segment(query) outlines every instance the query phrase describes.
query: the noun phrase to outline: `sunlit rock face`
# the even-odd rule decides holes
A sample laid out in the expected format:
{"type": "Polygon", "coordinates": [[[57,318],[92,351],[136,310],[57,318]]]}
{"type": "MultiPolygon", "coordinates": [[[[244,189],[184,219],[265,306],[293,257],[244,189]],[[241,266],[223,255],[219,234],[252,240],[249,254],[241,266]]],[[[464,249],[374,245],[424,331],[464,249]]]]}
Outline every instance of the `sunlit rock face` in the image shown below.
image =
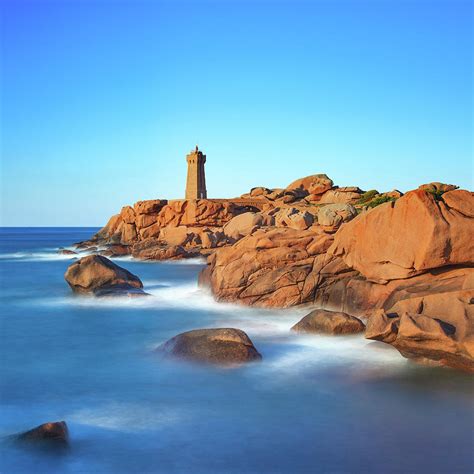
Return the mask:
{"type": "Polygon", "coordinates": [[[474,317],[472,310],[474,299],[474,194],[464,190],[450,190],[439,196],[429,191],[415,190],[393,202],[387,202],[346,222],[333,235],[320,225],[304,230],[285,228],[259,229],[231,246],[217,250],[209,259],[208,266],[201,275],[201,284],[209,286],[218,300],[237,301],[252,305],[278,307],[311,304],[331,310],[377,319],[380,335],[371,328],[370,337],[393,344],[407,357],[470,370],[473,361],[474,317]],[[380,314],[397,314],[396,324],[380,314]],[[445,306],[434,301],[445,301],[445,306]]]}
{"type": "Polygon", "coordinates": [[[384,282],[397,279],[404,279],[434,269],[454,265],[471,265],[474,261],[474,221],[473,216],[474,194],[460,190],[449,191],[443,195],[442,199],[438,200],[430,193],[422,190],[417,190],[406,194],[395,202],[382,204],[369,212],[363,214],[340,229],[329,252],[342,258],[348,266],[358,271],[369,280],[376,282],[384,282]]]}
{"type": "MultiPolygon", "coordinates": [[[[450,301],[455,292],[473,290],[474,252],[474,193],[441,183],[430,183],[404,195],[396,190],[386,193],[372,190],[365,192],[356,186],[338,188],[327,175],[317,174],[298,179],[285,188],[277,189],[257,187],[239,198],[232,199],[164,200],[141,201],[132,206],[126,206],[91,239],[80,246],[108,255],[131,254],[134,258],[150,260],[171,260],[201,256],[208,257],[208,265],[199,278],[201,285],[208,286],[218,301],[236,301],[249,305],[269,307],[286,307],[308,305],[370,319],[377,309],[389,311],[391,307],[404,300],[442,294],[450,301]]],[[[425,314],[426,318],[436,318],[455,327],[457,342],[465,346],[470,340],[470,330],[463,329],[461,320],[449,322],[445,315],[425,314]]],[[[403,330],[397,344],[405,354],[413,354],[424,347],[414,348],[414,337],[402,344],[403,330]]],[[[466,321],[472,324],[468,298],[462,300],[466,321]]],[[[435,360],[433,352],[416,358],[435,360]]],[[[438,357],[444,364],[449,365],[449,357],[438,357]]],[[[432,326],[419,323],[420,327],[427,328],[432,326]]]]}

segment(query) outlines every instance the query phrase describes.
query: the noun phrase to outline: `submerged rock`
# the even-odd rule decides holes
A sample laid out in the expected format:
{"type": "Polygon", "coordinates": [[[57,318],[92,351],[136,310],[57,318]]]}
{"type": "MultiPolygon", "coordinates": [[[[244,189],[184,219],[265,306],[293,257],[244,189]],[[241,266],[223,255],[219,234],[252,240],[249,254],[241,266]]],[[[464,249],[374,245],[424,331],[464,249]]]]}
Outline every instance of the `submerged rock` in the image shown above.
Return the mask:
{"type": "Polygon", "coordinates": [[[77,252],[73,251],[69,249],[66,249],[62,248],[58,250],[58,254],[63,255],[77,255],[77,252]]]}
{"type": "Polygon", "coordinates": [[[317,309],[307,315],[291,328],[293,331],[305,333],[312,333],[335,334],[339,335],[344,334],[350,334],[363,332],[366,329],[364,323],[359,319],[343,312],[334,312],[321,309],[317,309]]]}
{"type": "Polygon", "coordinates": [[[217,329],[202,329],[194,330],[179,334],[160,346],[157,351],[166,355],[184,359],[216,364],[235,364],[259,360],[263,357],[259,353],[246,333],[238,329],[230,328],[219,328],[217,329]]]}
{"type": "Polygon", "coordinates": [[[141,295],[145,295],[142,289],[143,285],[139,278],[127,270],[117,265],[105,257],[98,255],[90,255],[79,260],[70,265],[65,274],[65,279],[73,291],[77,293],[91,293],[97,296],[128,295],[132,296],[141,295]]]}
{"type": "Polygon", "coordinates": [[[28,431],[15,435],[15,438],[20,441],[36,442],[42,441],[53,442],[59,444],[67,444],[69,440],[69,433],[67,425],[65,421],[61,421],[57,422],[50,422],[42,424],[28,431]]]}

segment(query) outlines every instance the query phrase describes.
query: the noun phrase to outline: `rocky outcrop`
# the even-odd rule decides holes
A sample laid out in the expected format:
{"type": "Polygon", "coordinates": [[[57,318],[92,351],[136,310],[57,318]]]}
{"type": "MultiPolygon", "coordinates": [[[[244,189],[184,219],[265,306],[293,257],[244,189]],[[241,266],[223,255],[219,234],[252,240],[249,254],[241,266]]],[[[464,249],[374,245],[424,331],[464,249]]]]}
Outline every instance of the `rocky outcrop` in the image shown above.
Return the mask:
{"type": "Polygon", "coordinates": [[[233,301],[238,300],[252,305],[282,307],[287,307],[314,301],[316,289],[329,284],[329,280],[334,281],[346,276],[346,272],[352,272],[341,259],[325,254],[332,241],[332,236],[316,229],[298,230],[287,228],[268,228],[258,230],[240,240],[232,246],[219,249],[208,258],[209,265],[200,277],[201,284],[210,286],[216,298],[222,301],[233,301]]]}
{"type": "MultiPolygon", "coordinates": [[[[111,250],[114,246],[124,253],[131,253],[135,258],[159,260],[209,255],[207,268],[200,274],[200,284],[210,286],[217,300],[242,302],[250,305],[285,307],[304,304],[361,317],[371,317],[379,309],[385,314],[398,303],[439,294],[451,294],[473,288],[474,256],[474,193],[441,183],[430,183],[404,195],[396,190],[386,193],[375,190],[364,192],[358,187],[336,187],[328,176],[319,174],[302,178],[281,189],[258,187],[237,199],[216,200],[141,201],[133,206],[126,206],[92,239],[81,246],[89,251],[93,245],[101,252],[117,255],[111,250]]],[[[403,333],[396,338],[401,351],[414,357],[419,348],[414,348],[413,337],[402,346],[403,333]]],[[[465,345],[470,336],[462,336],[461,321],[450,322],[440,316],[435,317],[456,327],[457,343],[465,345]]],[[[448,364],[447,357],[442,356],[442,364],[448,364]]]]}
{"type": "Polygon", "coordinates": [[[419,362],[440,365],[444,365],[474,372],[474,288],[463,290],[430,294],[419,297],[409,298],[399,301],[388,310],[378,310],[369,319],[366,334],[367,338],[381,341],[390,344],[399,350],[402,355],[419,362]]]}
{"type": "Polygon", "coordinates": [[[218,300],[242,302],[251,305],[282,307],[309,304],[328,310],[343,312],[372,319],[379,308],[384,315],[396,312],[404,323],[400,334],[399,323],[382,326],[380,334],[390,334],[385,342],[393,343],[405,355],[414,358],[437,361],[441,364],[466,368],[472,349],[472,327],[474,323],[468,293],[474,291],[474,218],[473,194],[464,190],[447,191],[438,196],[423,190],[417,190],[400,197],[395,201],[382,204],[346,222],[333,235],[325,224],[325,208],[333,205],[319,207],[318,224],[303,230],[270,227],[257,229],[231,246],[219,249],[209,257],[208,267],[201,273],[200,283],[209,286],[218,300]],[[432,351],[419,335],[406,336],[407,319],[401,317],[404,312],[408,314],[430,341],[439,337],[439,348],[444,347],[444,353],[432,351]],[[439,321],[450,325],[456,331],[443,337],[429,335],[435,325],[446,328],[439,321]],[[452,302],[442,309],[439,302],[437,314],[427,308],[442,300],[452,302]],[[459,316],[453,319],[447,316],[457,304],[459,316]],[[411,305],[421,304],[424,309],[416,311],[411,305]],[[451,300],[462,294],[464,298],[451,300]],[[434,323],[423,318],[436,319],[434,323]],[[412,318],[418,312],[420,317],[412,318]]]}
{"type": "Polygon", "coordinates": [[[126,245],[116,244],[106,244],[101,252],[101,255],[108,257],[122,257],[130,254],[131,252],[131,247],[126,245]]]}
{"type": "Polygon", "coordinates": [[[69,433],[67,425],[63,420],[58,422],[51,422],[45,423],[25,432],[15,435],[15,438],[20,441],[35,442],[45,442],[64,445],[68,443],[69,439],[69,433]]]}
{"type": "Polygon", "coordinates": [[[333,246],[329,249],[329,253],[341,257],[348,266],[358,271],[366,278],[375,282],[384,283],[391,280],[408,278],[432,269],[455,265],[472,265],[474,261],[474,219],[468,216],[473,204],[474,194],[463,191],[451,191],[445,194],[441,200],[437,201],[432,194],[423,190],[417,190],[406,194],[395,202],[383,204],[366,213],[360,215],[337,232],[333,246]],[[450,201],[456,201],[457,208],[448,206],[450,201]]]}
{"type": "MultiPolygon", "coordinates": [[[[155,247],[184,247],[186,252],[163,251],[155,252],[157,259],[171,255],[175,258],[186,258],[200,252],[205,254],[208,250],[228,243],[227,237],[223,231],[223,227],[235,217],[254,209],[253,205],[261,201],[243,200],[211,200],[207,199],[193,200],[177,200],[171,201],[159,200],[139,201],[133,206],[124,206],[120,213],[112,217],[106,225],[90,240],[77,244],[77,248],[89,250],[93,246],[98,248],[97,252],[106,256],[119,256],[127,254],[131,254],[140,259],[141,244],[145,242],[145,247],[150,246],[149,242],[153,240],[155,247]]],[[[153,258],[148,255],[143,258],[153,258]]]]}
{"type": "Polygon", "coordinates": [[[233,203],[222,200],[217,201],[202,199],[200,200],[182,200],[170,201],[162,210],[158,216],[157,222],[161,227],[182,225],[187,226],[222,226],[228,222],[236,215],[245,211],[233,203]]]}
{"type": "Polygon", "coordinates": [[[167,356],[194,361],[223,365],[236,364],[260,360],[261,356],[246,333],[238,329],[230,328],[220,328],[216,329],[201,329],[189,331],[178,335],[169,340],[157,349],[157,351],[167,356]]]}
{"type": "Polygon", "coordinates": [[[103,256],[97,255],[91,255],[74,262],[68,268],[65,274],[65,279],[73,291],[77,293],[88,294],[93,294],[97,296],[110,296],[119,295],[136,296],[145,294],[142,289],[143,285],[139,278],[130,272],[114,263],[103,256]]]}
{"type": "MultiPolygon", "coordinates": [[[[372,269],[371,250],[378,252],[376,261],[390,263],[394,246],[403,245],[392,241],[397,239],[389,224],[386,229],[381,224],[390,221],[389,216],[393,211],[393,204],[385,204],[346,223],[332,236],[318,226],[302,231],[286,228],[272,228],[260,229],[231,246],[220,249],[209,258],[209,265],[201,277],[201,282],[210,286],[217,299],[228,301],[238,300],[248,304],[285,307],[305,303],[317,304],[325,308],[357,315],[367,315],[375,308],[389,309],[397,300],[405,299],[416,293],[421,296],[429,293],[459,290],[468,285],[474,269],[470,267],[474,260],[471,241],[467,242],[471,219],[450,207],[450,212],[456,212],[451,225],[458,226],[458,230],[448,230],[441,235],[429,231],[427,236],[422,235],[428,228],[413,226],[400,231],[408,248],[414,253],[423,253],[425,259],[435,258],[425,249],[436,247],[429,239],[444,239],[448,235],[464,244],[462,248],[467,255],[460,260],[445,260],[446,266],[427,265],[431,267],[412,274],[397,275],[383,274],[383,278],[378,274],[366,272],[366,267],[372,269]],[[339,245],[347,239],[351,242],[353,234],[359,236],[353,247],[348,247],[347,254],[338,255],[339,245]],[[376,235],[365,235],[359,221],[369,220],[376,216],[375,222],[368,224],[369,231],[376,235]],[[359,246],[363,249],[361,258],[354,263],[350,259],[352,251],[357,254],[359,246]],[[379,243],[379,248],[371,243],[372,238],[383,240],[385,246],[379,243]],[[390,235],[390,239],[381,238],[385,231],[390,235]]],[[[408,194],[395,204],[409,207],[416,216],[409,216],[412,221],[422,223],[426,208],[412,205],[413,195],[408,194]],[[418,211],[422,215],[417,219],[418,211]]],[[[427,195],[430,210],[435,213],[440,212],[437,204],[430,201],[432,197],[427,195]]],[[[458,243],[451,244],[452,252],[457,252],[458,243]]],[[[385,267],[381,264],[374,267],[386,271],[385,267]]],[[[467,209],[468,205],[458,204],[459,208],[467,209]]]]}
{"type": "Polygon", "coordinates": [[[179,200],[171,201],[161,200],[139,201],[133,206],[124,206],[120,213],[112,217],[106,225],[89,241],[86,245],[123,244],[131,246],[138,242],[152,238],[159,239],[162,228],[193,227],[221,227],[230,221],[233,217],[246,211],[246,207],[230,201],[201,199],[202,200],[179,200]]]}
{"type": "Polygon", "coordinates": [[[316,309],[307,315],[291,328],[293,331],[303,333],[313,333],[338,335],[359,333],[365,331],[365,324],[359,319],[346,313],[329,311],[321,309],[316,309]]]}
{"type": "Polygon", "coordinates": [[[132,255],[135,258],[142,260],[176,260],[186,258],[197,257],[199,253],[187,251],[182,245],[167,245],[150,238],[149,240],[138,243],[133,246],[132,255]]]}

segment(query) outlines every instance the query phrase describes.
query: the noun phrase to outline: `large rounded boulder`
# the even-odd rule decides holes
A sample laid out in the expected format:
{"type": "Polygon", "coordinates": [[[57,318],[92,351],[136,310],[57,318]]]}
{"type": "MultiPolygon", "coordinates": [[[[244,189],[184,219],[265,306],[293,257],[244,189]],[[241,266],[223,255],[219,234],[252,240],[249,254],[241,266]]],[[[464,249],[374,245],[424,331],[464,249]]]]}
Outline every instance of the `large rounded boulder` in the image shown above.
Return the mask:
{"type": "Polygon", "coordinates": [[[80,259],[69,266],[65,274],[65,279],[73,291],[77,293],[88,294],[93,294],[97,296],[127,295],[131,296],[136,295],[144,295],[142,282],[138,277],[127,270],[117,265],[105,257],[98,255],[91,255],[80,259]]]}
{"type": "Polygon", "coordinates": [[[159,347],[157,351],[167,356],[194,361],[224,365],[238,364],[260,360],[261,356],[246,333],[238,329],[230,328],[219,328],[215,329],[202,329],[194,330],[182,333],[174,337],[159,347]]]}
{"type": "Polygon", "coordinates": [[[333,181],[325,174],[317,174],[298,179],[292,183],[285,189],[290,190],[295,190],[297,189],[305,191],[307,195],[314,196],[320,196],[333,187],[333,181]]]}
{"type": "Polygon", "coordinates": [[[294,331],[302,333],[312,333],[341,335],[359,333],[365,331],[365,325],[360,319],[342,312],[334,312],[320,309],[316,309],[307,315],[291,328],[294,331]]]}
{"type": "Polygon", "coordinates": [[[228,223],[224,225],[223,230],[225,235],[236,240],[240,239],[242,237],[252,233],[256,229],[264,224],[264,219],[261,213],[246,212],[242,214],[238,215],[231,219],[228,223]]]}

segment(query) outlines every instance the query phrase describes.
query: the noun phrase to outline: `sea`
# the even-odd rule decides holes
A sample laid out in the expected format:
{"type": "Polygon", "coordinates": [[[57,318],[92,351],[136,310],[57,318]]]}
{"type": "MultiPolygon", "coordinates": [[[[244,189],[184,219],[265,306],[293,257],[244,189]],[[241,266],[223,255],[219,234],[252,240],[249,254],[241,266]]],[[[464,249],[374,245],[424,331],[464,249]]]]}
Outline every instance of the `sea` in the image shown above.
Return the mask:
{"type": "Polygon", "coordinates": [[[75,256],[57,254],[58,247],[72,248],[72,243],[89,238],[97,228],[1,228],[0,233],[1,300],[0,339],[0,473],[219,473],[286,473],[473,473],[473,444],[474,409],[472,376],[449,369],[416,366],[390,346],[365,340],[363,336],[330,336],[293,334],[289,329],[309,310],[297,309],[283,310],[250,308],[234,304],[217,303],[208,291],[197,286],[197,277],[205,261],[143,262],[121,257],[114,261],[140,277],[150,298],[98,298],[73,295],[63,276],[75,256]],[[185,330],[231,326],[246,331],[263,357],[261,362],[232,368],[221,368],[163,359],[154,351],[160,344],[185,330]],[[16,443],[11,436],[48,421],[66,420],[70,433],[69,449],[52,449],[16,443]]]}

